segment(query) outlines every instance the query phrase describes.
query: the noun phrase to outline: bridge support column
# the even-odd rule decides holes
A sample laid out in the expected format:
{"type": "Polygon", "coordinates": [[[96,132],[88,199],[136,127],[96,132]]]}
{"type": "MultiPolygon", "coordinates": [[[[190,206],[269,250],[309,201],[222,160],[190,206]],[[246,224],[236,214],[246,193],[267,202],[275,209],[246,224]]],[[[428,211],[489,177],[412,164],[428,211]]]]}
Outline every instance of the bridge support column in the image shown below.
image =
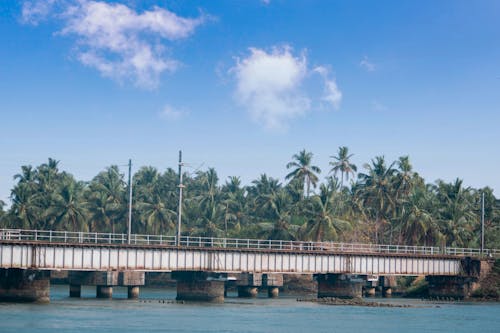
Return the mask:
{"type": "Polygon", "coordinates": [[[128,298],[139,298],[139,287],[145,284],[145,273],[137,271],[123,271],[121,272],[115,271],[95,272],[89,271],[70,271],[68,275],[70,286],[70,297],[81,297],[81,286],[84,285],[96,286],[96,298],[112,298],[112,286],[124,286],[128,287],[128,298]]]}
{"type": "Polygon", "coordinates": [[[113,292],[113,288],[112,286],[108,286],[98,285],[96,288],[96,297],[99,298],[107,298],[111,299],[112,297],[113,292]]]}
{"type": "Polygon", "coordinates": [[[279,287],[283,287],[283,274],[273,274],[267,273],[269,274],[264,274],[263,281],[263,285],[267,287],[268,291],[268,297],[271,298],[275,298],[279,296],[279,287]]]}
{"type": "Polygon", "coordinates": [[[364,289],[364,295],[367,297],[374,297],[376,293],[376,287],[369,286],[365,286],[364,289]]]}
{"type": "Polygon", "coordinates": [[[81,296],[81,285],[77,284],[70,284],[69,289],[69,296],[71,297],[80,298],[81,296]]]}
{"type": "Polygon", "coordinates": [[[250,298],[257,297],[258,293],[258,287],[262,286],[262,273],[242,273],[236,281],[238,293],[238,297],[243,298],[250,298]]]}
{"type": "Polygon", "coordinates": [[[364,296],[369,297],[374,297],[376,294],[376,290],[379,285],[379,276],[375,275],[367,275],[366,278],[366,282],[364,286],[363,287],[363,292],[364,296]]]}
{"type": "Polygon", "coordinates": [[[277,298],[279,295],[279,287],[268,287],[268,297],[271,298],[277,298]]]}
{"type": "Polygon", "coordinates": [[[209,302],[218,302],[220,303],[224,301],[224,294],[225,276],[218,274],[216,275],[205,272],[197,271],[177,271],[172,272],[172,276],[177,282],[177,300],[209,302]]]}
{"type": "Polygon", "coordinates": [[[474,279],[466,277],[460,276],[426,276],[426,281],[428,282],[429,290],[429,298],[444,298],[463,299],[469,297],[472,287],[475,283],[474,279]]]}
{"type": "Polygon", "coordinates": [[[316,276],[318,283],[318,292],[317,297],[320,298],[326,297],[345,298],[362,298],[362,287],[364,283],[364,280],[354,275],[336,274],[317,274],[316,276]]]}
{"type": "Polygon", "coordinates": [[[50,276],[48,271],[42,271],[22,269],[16,269],[0,269],[0,301],[5,302],[33,302],[48,303],[50,300],[50,276]]]}
{"type": "Polygon", "coordinates": [[[138,299],[139,297],[139,293],[140,289],[139,286],[128,286],[128,299],[138,299]]]}
{"type": "Polygon", "coordinates": [[[237,286],[238,296],[238,297],[243,298],[253,298],[257,297],[258,293],[258,288],[254,286],[237,286]]]}
{"type": "Polygon", "coordinates": [[[383,297],[388,297],[386,298],[392,297],[392,294],[393,288],[397,286],[396,277],[394,276],[384,276],[380,277],[380,285],[382,289],[382,293],[383,297]]]}
{"type": "Polygon", "coordinates": [[[145,273],[136,271],[125,271],[119,273],[118,280],[118,284],[121,286],[128,286],[128,299],[135,299],[139,298],[139,286],[145,285],[145,273]]]}

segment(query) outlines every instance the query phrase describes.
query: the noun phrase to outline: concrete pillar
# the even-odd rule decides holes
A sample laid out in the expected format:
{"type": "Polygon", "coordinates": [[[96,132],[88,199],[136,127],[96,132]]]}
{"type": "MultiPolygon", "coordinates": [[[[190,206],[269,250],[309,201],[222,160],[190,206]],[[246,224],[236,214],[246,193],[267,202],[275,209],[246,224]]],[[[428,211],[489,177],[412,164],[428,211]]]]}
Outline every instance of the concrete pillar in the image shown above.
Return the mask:
{"type": "Polygon", "coordinates": [[[139,286],[128,286],[128,299],[138,299],[139,297],[139,293],[140,289],[139,286]]]}
{"type": "Polygon", "coordinates": [[[375,287],[367,286],[364,289],[364,295],[367,297],[374,297],[376,293],[376,289],[375,287]]]}
{"type": "Polygon", "coordinates": [[[239,275],[239,276],[236,282],[238,293],[238,297],[244,298],[248,298],[257,297],[258,293],[258,287],[262,286],[262,273],[243,273],[239,275]]]}
{"type": "Polygon", "coordinates": [[[387,298],[392,297],[393,288],[397,286],[396,276],[381,276],[379,280],[379,283],[381,287],[382,292],[382,296],[387,298]]]}
{"type": "Polygon", "coordinates": [[[277,298],[279,295],[279,288],[277,287],[268,287],[268,297],[271,298],[277,298]]]}
{"type": "Polygon", "coordinates": [[[18,269],[0,269],[0,302],[33,302],[48,303],[50,300],[50,285],[49,272],[45,271],[18,269]]]}
{"type": "Polygon", "coordinates": [[[362,287],[364,283],[363,279],[356,276],[351,275],[337,274],[319,274],[316,275],[318,283],[318,298],[328,297],[343,298],[362,298],[362,287]]]}
{"type": "Polygon", "coordinates": [[[179,300],[209,302],[224,302],[224,291],[225,279],[219,275],[216,276],[207,272],[193,271],[177,271],[172,273],[172,277],[177,280],[177,300],[179,300]]]}
{"type": "Polygon", "coordinates": [[[112,286],[108,286],[98,285],[96,288],[96,297],[99,298],[107,298],[111,299],[112,297],[113,290],[112,286]]]}
{"type": "Polygon", "coordinates": [[[69,289],[69,296],[72,297],[80,298],[81,296],[81,285],[77,284],[70,284],[69,289]]]}
{"type": "Polygon", "coordinates": [[[277,274],[267,273],[269,274],[264,274],[262,281],[263,286],[267,287],[268,289],[268,297],[271,298],[275,298],[279,296],[279,287],[283,287],[283,274],[277,274]]]}
{"type": "Polygon", "coordinates": [[[432,298],[445,298],[462,299],[466,298],[470,296],[471,286],[475,283],[476,279],[466,277],[456,276],[425,276],[428,283],[429,297],[432,298]]]}
{"type": "Polygon", "coordinates": [[[238,293],[238,297],[243,298],[253,298],[257,297],[258,293],[258,288],[254,286],[238,286],[237,289],[238,293]]]}

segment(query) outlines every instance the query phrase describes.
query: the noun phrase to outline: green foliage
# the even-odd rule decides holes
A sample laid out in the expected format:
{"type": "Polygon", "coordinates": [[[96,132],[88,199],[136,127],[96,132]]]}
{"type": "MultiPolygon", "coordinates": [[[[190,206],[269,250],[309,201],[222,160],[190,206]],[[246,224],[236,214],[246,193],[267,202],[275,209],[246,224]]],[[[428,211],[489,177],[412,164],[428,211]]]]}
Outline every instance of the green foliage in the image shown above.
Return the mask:
{"type": "MultiPolygon", "coordinates": [[[[357,167],[349,161],[352,156],[346,147],[341,147],[330,163],[332,175],[319,182],[320,169],[313,165],[313,154],[302,149],[286,166],[288,183],[283,184],[277,179],[264,174],[247,186],[243,186],[239,177],[230,177],[221,185],[216,170],[212,168],[192,174],[184,173],[183,234],[210,237],[227,237],[350,242],[467,247],[480,247],[480,195],[485,194],[485,231],[486,248],[500,248],[500,203],[490,188],[476,189],[465,187],[460,179],[448,183],[440,180],[433,184],[427,184],[413,169],[408,155],[390,163],[382,156],[373,158],[355,178],[357,167]]],[[[89,182],[78,181],[70,174],[59,170],[58,161],[51,159],[36,167],[22,165],[20,173],[14,176],[16,183],[11,192],[10,207],[0,201],[0,227],[67,230],[126,233],[128,213],[128,190],[124,175],[117,166],[111,166],[100,172],[89,182]]],[[[142,167],[133,176],[132,233],[175,235],[177,219],[178,195],[178,176],[175,170],[169,168],[162,172],[152,167],[142,167]]]]}
{"type": "Polygon", "coordinates": [[[404,297],[408,297],[412,298],[419,297],[427,297],[428,295],[428,282],[426,281],[424,276],[420,276],[412,280],[404,294],[404,297]]]}

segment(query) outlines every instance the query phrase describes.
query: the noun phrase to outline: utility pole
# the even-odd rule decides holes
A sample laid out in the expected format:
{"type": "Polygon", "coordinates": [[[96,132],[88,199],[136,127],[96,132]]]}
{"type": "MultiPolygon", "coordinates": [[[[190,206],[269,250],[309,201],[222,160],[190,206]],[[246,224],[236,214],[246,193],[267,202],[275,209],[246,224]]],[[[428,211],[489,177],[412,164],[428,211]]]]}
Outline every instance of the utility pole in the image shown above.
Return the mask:
{"type": "Polygon", "coordinates": [[[128,218],[127,237],[127,241],[129,245],[131,242],[131,230],[132,210],[132,190],[131,173],[132,163],[130,158],[129,161],[128,168],[129,166],[128,175],[128,179],[129,195],[128,218]]]}
{"type": "Polygon", "coordinates": [[[485,210],[484,203],[485,199],[485,195],[483,191],[482,196],[482,200],[481,211],[482,209],[481,218],[481,252],[483,255],[484,251],[484,228],[485,210]]]}
{"type": "Polygon", "coordinates": [[[179,192],[178,213],[177,234],[177,246],[181,246],[181,230],[182,210],[182,196],[184,185],[183,186],[182,167],[183,166],[182,159],[182,151],[179,151],[179,163],[178,167],[179,173],[179,192]]]}

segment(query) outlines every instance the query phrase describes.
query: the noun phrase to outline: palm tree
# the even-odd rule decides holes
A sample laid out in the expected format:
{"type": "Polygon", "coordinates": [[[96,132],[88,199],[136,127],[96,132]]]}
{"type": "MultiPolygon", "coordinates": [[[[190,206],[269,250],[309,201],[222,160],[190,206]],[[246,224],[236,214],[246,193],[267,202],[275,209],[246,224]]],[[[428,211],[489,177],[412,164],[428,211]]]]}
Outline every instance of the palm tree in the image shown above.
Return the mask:
{"type": "Polygon", "coordinates": [[[304,236],[305,239],[316,241],[332,240],[336,240],[339,234],[351,228],[350,223],[337,217],[338,216],[334,202],[335,192],[325,184],[320,184],[320,193],[311,197],[309,209],[309,213],[311,217],[302,228],[301,232],[304,236]]]}
{"type": "Polygon", "coordinates": [[[113,215],[115,214],[116,208],[113,203],[108,201],[108,197],[105,192],[100,191],[96,191],[86,190],[86,200],[87,210],[89,214],[89,231],[94,232],[111,232],[113,228],[112,223],[113,215]]]}
{"type": "Polygon", "coordinates": [[[425,187],[421,186],[415,188],[409,195],[407,199],[403,202],[401,211],[398,218],[397,230],[400,232],[400,239],[399,243],[403,243],[407,245],[437,245],[443,238],[438,225],[430,210],[433,204],[433,195],[425,187]]]}
{"type": "Polygon", "coordinates": [[[36,197],[29,188],[28,184],[17,184],[11,192],[12,205],[9,212],[12,217],[11,220],[11,227],[27,229],[31,228],[42,229],[46,226],[41,225],[42,221],[41,215],[42,213],[36,197]]]}
{"type": "Polygon", "coordinates": [[[241,181],[239,177],[232,176],[234,177],[229,177],[229,181],[223,186],[221,191],[222,195],[222,203],[225,207],[224,228],[226,238],[228,233],[228,223],[238,234],[241,229],[241,224],[244,223],[245,213],[245,206],[246,201],[245,194],[245,189],[241,187],[241,181]]]}
{"type": "Polygon", "coordinates": [[[88,231],[87,218],[87,213],[85,205],[81,197],[84,187],[83,182],[77,182],[71,177],[66,177],[60,185],[60,189],[54,194],[51,205],[46,211],[46,213],[51,224],[55,229],[71,230],[76,231],[88,231]]]}
{"type": "Polygon", "coordinates": [[[47,163],[40,165],[37,169],[37,176],[40,187],[42,191],[47,192],[53,191],[57,185],[58,181],[58,177],[60,176],[58,166],[60,162],[54,159],[49,158],[47,163]]]}
{"type": "Polygon", "coordinates": [[[294,155],[293,156],[294,161],[290,162],[286,165],[287,169],[294,169],[285,177],[287,180],[292,179],[298,179],[306,188],[306,194],[309,198],[310,190],[310,186],[316,187],[318,180],[317,174],[322,173],[319,167],[311,165],[313,154],[305,151],[305,149],[294,155]]]}
{"type": "Polygon", "coordinates": [[[330,156],[335,160],[329,163],[332,167],[331,172],[333,172],[335,177],[340,170],[341,176],[341,188],[343,186],[344,175],[346,180],[349,180],[349,176],[351,173],[354,177],[355,172],[357,172],[357,168],[355,164],[350,163],[350,158],[354,155],[348,153],[348,147],[344,146],[339,147],[338,156],[330,156]]]}
{"type": "Polygon", "coordinates": [[[448,246],[459,247],[465,247],[472,246],[474,225],[477,224],[478,218],[474,211],[474,202],[472,193],[470,187],[463,187],[463,181],[457,178],[453,183],[446,183],[439,180],[435,189],[439,205],[437,212],[438,216],[438,220],[445,237],[448,246]]]}
{"type": "Polygon", "coordinates": [[[106,170],[99,173],[91,182],[88,189],[92,192],[101,192],[105,197],[106,206],[109,207],[108,211],[111,224],[111,232],[115,234],[118,224],[118,231],[121,232],[125,230],[125,220],[127,211],[126,198],[126,184],[122,173],[121,175],[117,166],[109,166],[106,170]]]}
{"type": "Polygon", "coordinates": [[[408,156],[400,156],[397,162],[398,168],[396,172],[395,182],[394,186],[396,191],[396,197],[399,201],[399,199],[403,199],[409,195],[415,186],[422,183],[417,173],[414,172],[408,156]]]}
{"type": "Polygon", "coordinates": [[[282,189],[277,192],[267,195],[267,199],[266,203],[273,213],[270,219],[270,222],[264,222],[259,224],[261,231],[259,234],[260,237],[264,237],[271,240],[295,240],[295,232],[299,229],[295,226],[290,224],[291,216],[290,217],[291,199],[285,190],[282,189]]]}
{"type": "Polygon", "coordinates": [[[250,207],[252,214],[248,214],[255,219],[268,220],[272,219],[274,213],[271,202],[273,197],[282,189],[282,187],[278,180],[267,176],[266,174],[262,174],[259,179],[252,181],[252,186],[248,187],[247,191],[248,191],[247,201],[250,207]]]}
{"type": "Polygon", "coordinates": [[[359,182],[356,187],[357,194],[362,202],[371,213],[370,215],[374,218],[375,238],[375,242],[379,242],[381,235],[384,236],[384,225],[390,222],[390,218],[395,214],[395,209],[396,205],[394,189],[394,175],[396,171],[393,167],[395,162],[386,167],[384,156],[377,156],[372,162],[372,164],[365,164],[365,168],[369,172],[357,174],[359,182]]]}
{"type": "Polygon", "coordinates": [[[145,227],[143,231],[147,233],[160,234],[164,234],[174,229],[175,225],[174,220],[176,216],[176,212],[168,209],[162,199],[158,194],[154,194],[149,200],[142,202],[138,203],[138,209],[140,213],[141,219],[145,227]]]}

